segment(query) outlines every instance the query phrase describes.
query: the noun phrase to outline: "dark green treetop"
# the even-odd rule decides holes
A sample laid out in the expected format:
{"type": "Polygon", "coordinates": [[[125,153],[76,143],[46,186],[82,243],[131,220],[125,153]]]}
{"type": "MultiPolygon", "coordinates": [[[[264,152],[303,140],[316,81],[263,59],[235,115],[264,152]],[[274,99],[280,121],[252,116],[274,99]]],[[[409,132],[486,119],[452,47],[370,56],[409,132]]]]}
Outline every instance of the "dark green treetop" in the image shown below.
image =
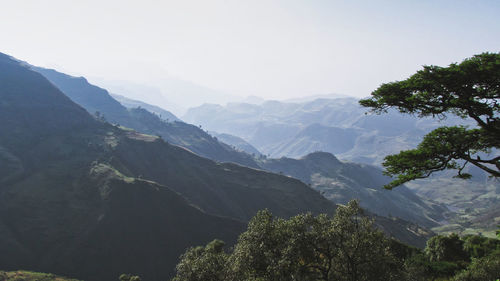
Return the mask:
{"type": "Polygon", "coordinates": [[[432,66],[426,66],[406,80],[388,83],[382,85],[372,93],[370,98],[360,100],[361,106],[370,107],[374,113],[384,113],[390,108],[395,108],[403,113],[424,117],[430,116],[442,119],[450,114],[475,121],[478,127],[472,128],[462,126],[442,127],[438,128],[426,135],[416,149],[402,151],[398,154],[387,156],[383,164],[386,175],[398,177],[385,187],[389,189],[415,179],[427,177],[434,172],[449,169],[457,169],[459,178],[468,178],[472,175],[462,172],[467,164],[472,164],[487,172],[494,177],[500,177],[500,157],[491,153],[492,149],[500,148],[500,53],[483,53],[467,59],[460,63],[452,63],[448,67],[432,66]],[[494,155],[487,157],[483,155],[494,155]]]}
{"type": "Polygon", "coordinates": [[[399,263],[391,250],[390,242],[381,231],[374,228],[372,220],[362,215],[358,202],[352,201],[345,206],[339,206],[334,216],[303,214],[288,219],[276,218],[267,210],[259,211],[249,223],[246,231],[242,233],[232,251],[225,252],[220,241],[211,242],[207,246],[192,248],[181,256],[181,260],[176,268],[177,274],[172,281],[231,281],[235,280],[248,281],[323,281],[402,280],[403,272],[403,265],[399,263]]]}
{"type": "Polygon", "coordinates": [[[138,276],[135,276],[130,274],[122,274],[119,276],[119,280],[122,281],[139,281],[143,280],[138,276]]]}

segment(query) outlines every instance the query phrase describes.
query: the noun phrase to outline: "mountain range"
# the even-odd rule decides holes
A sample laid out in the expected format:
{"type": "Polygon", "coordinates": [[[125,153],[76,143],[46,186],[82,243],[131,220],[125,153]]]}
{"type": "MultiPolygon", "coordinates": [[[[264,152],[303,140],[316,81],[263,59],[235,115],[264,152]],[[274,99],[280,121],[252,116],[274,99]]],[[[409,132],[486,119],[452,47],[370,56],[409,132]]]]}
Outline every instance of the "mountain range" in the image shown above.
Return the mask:
{"type": "Polygon", "coordinates": [[[424,134],[432,129],[445,124],[464,124],[463,120],[451,117],[443,121],[435,120],[428,118],[422,119],[392,111],[382,115],[368,113],[366,109],[361,107],[355,98],[342,97],[340,98],[321,98],[299,102],[266,101],[260,104],[238,103],[230,103],[225,106],[208,104],[189,109],[182,119],[187,122],[199,125],[211,131],[233,135],[241,138],[269,157],[278,158],[283,156],[295,158],[299,158],[313,152],[320,151],[329,152],[336,155],[340,159],[378,165],[382,162],[385,155],[396,153],[401,150],[415,147],[420,141],[424,134]]]}
{"type": "MultiPolygon", "coordinates": [[[[104,118],[113,123],[118,123],[141,132],[160,136],[167,141],[187,148],[201,156],[220,162],[229,161],[241,165],[277,173],[285,171],[286,175],[301,180],[322,193],[334,203],[344,204],[353,199],[361,200],[361,206],[374,214],[385,216],[392,214],[406,220],[428,227],[436,227],[443,219],[443,208],[431,202],[423,200],[413,193],[405,188],[392,192],[384,191],[381,187],[390,180],[382,175],[381,170],[376,168],[334,161],[325,161],[320,157],[313,156],[307,157],[300,164],[303,168],[294,170],[309,171],[307,176],[293,173],[294,169],[289,167],[292,160],[280,159],[272,160],[264,157],[252,146],[240,138],[226,134],[208,133],[198,127],[181,122],[168,122],[147,110],[150,106],[142,102],[141,108],[126,108],[122,106],[105,90],[90,84],[83,78],[72,77],[56,71],[39,68],[34,68],[58,87],[74,101],[91,112],[97,109],[104,118]],[[331,187],[340,181],[337,179],[341,179],[343,189],[331,187]],[[230,147],[224,142],[232,143],[230,147]]],[[[343,150],[342,142],[348,144],[354,142],[335,135],[330,142],[327,136],[323,142],[343,150]]],[[[202,193],[198,196],[204,199],[196,204],[204,205],[212,195],[209,191],[206,195],[202,193]]],[[[313,133],[323,125],[313,124],[306,128],[313,133]]],[[[335,131],[350,132],[354,136],[354,129],[328,128],[335,131]]],[[[274,132],[265,133],[278,141],[282,137],[274,132]]],[[[156,181],[156,176],[149,174],[151,169],[141,171],[156,181]]],[[[286,113],[288,104],[284,104],[281,110],[286,113]]],[[[331,153],[328,159],[337,159],[331,153]]]]}
{"type": "MultiPolygon", "coordinates": [[[[416,147],[425,134],[438,127],[462,125],[474,127],[473,123],[469,120],[453,116],[437,118],[420,118],[390,110],[386,113],[379,115],[368,112],[358,104],[358,99],[345,97],[321,97],[295,101],[261,101],[257,103],[232,103],[225,106],[211,104],[207,104],[191,109],[182,117],[185,121],[201,125],[209,130],[222,134],[228,134],[235,137],[226,138],[226,142],[242,150],[247,146],[252,146],[269,158],[285,157],[286,160],[273,160],[272,163],[285,163],[300,162],[308,158],[308,154],[318,151],[330,152],[343,161],[370,164],[380,167],[385,156],[416,147]]],[[[464,234],[480,233],[495,236],[496,224],[494,219],[487,220],[483,218],[493,218],[498,212],[500,183],[489,178],[485,172],[473,167],[466,167],[467,172],[473,175],[471,181],[453,178],[456,174],[451,171],[438,173],[427,179],[416,180],[406,184],[413,193],[408,193],[407,187],[398,187],[404,197],[411,200],[417,195],[427,206],[419,214],[443,225],[434,225],[434,231],[448,233],[453,231],[464,234]]],[[[293,174],[293,170],[287,173],[309,183],[328,197],[338,203],[345,201],[339,193],[349,194],[362,197],[361,203],[366,208],[381,215],[393,215],[405,217],[406,212],[400,209],[396,213],[392,207],[385,210],[383,206],[390,206],[396,202],[405,202],[402,198],[385,200],[381,189],[367,197],[352,192],[357,189],[359,179],[370,178],[363,169],[348,173],[349,184],[330,179],[336,175],[324,177],[329,172],[322,167],[316,173],[304,174],[308,169],[302,168],[301,175],[293,174]],[[329,190],[334,190],[335,196],[328,196],[329,190]],[[349,186],[339,190],[338,186],[349,186]]],[[[387,182],[378,170],[378,179],[365,186],[364,192],[369,192],[375,186],[380,186],[387,182]]],[[[286,165],[273,171],[287,171],[286,165]]],[[[407,206],[422,205],[417,200],[407,206]]],[[[330,173],[334,173],[337,169],[332,166],[330,173]]],[[[336,177],[346,177],[337,173],[336,177]]]]}
{"type": "Polygon", "coordinates": [[[380,188],[389,182],[390,178],[383,176],[380,169],[371,165],[339,161],[333,154],[325,152],[315,152],[298,159],[284,157],[277,159],[261,159],[260,165],[267,170],[294,177],[308,184],[328,199],[338,204],[345,204],[354,198],[358,199],[362,207],[381,216],[389,217],[396,216],[403,219],[414,222],[429,228],[438,226],[445,218],[442,214],[448,210],[444,205],[423,199],[405,186],[392,190],[380,188]]]}
{"type": "Polygon", "coordinates": [[[152,113],[156,115],[161,119],[167,122],[183,121],[179,119],[179,118],[169,111],[157,106],[148,104],[138,100],[131,99],[121,95],[115,94],[110,94],[113,98],[128,109],[143,108],[152,113]]]}
{"type": "MultiPolygon", "coordinates": [[[[219,142],[210,135],[199,127],[182,122],[176,121],[173,115],[165,114],[156,114],[146,108],[151,108],[151,106],[137,105],[141,107],[127,108],[111,96],[108,91],[91,84],[83,77],[75,77],[61,73],[51,69],[47,69],[31,66],[32,69],[40,73],[56,86],[73,101],[86,109],[89,113],[93,114],[97,112],[106,120],[112,123],[121,125],[138,131],[144,133],[160,136],[166,141],[170,143],[182,146],[201,156],[223,162],[233,162],[252,167],[258,167],[250,155],[236,151],[226,144],[219,142]],[[170,122],[165,122],[167,118],[170,122]]],[[[123,102],[130,105],[131,101],[123,102]]]]}
{"type": "Polygon", "coordinates": [[[378,227],[403,242],[422,247],[432,233],[418,225],[433,226],[439,218],[439,207],[423,201],[409,191],[394,194],[368,188],[367,182],[384,182],[377,177],[380,171],[357,164],[343,163],[329,153],[313,153],[301,159],[270,159],[263,156],[254,157],[225,144],[198,127],[181,122],[163,119],[164,113],[155,112],[139,101],[122,101],[140,103],[140,108],[126,107],[117,101],[105,90],[90,84],[86,79],[32,66],[0,53],[0,216],[0,267],[4,270],[28,269],[65,275],[87,280],[110,280],[125,272],[141,275],[146,280],[164,280],[171,275],[181,253],[191,246],[202,245],[215,238],[221,239],[231,245],[244,228],[246,223],[258,210],[268,209],[276,216],[287,217],[306,212],[332,214],[336,203],[343,203],[357,196],[367,206],[378,227]],[[378,213],[387,214],[389,208],[403,217],[380,217],[378,213]],[[400,203],[383,206],[391,200],[404,200],[400,203]],[[323,181],[337,181],[330,186],[323,181]],[[355,179],[361,175],[366,179],[355,179]]]}
{"type": "Polygon", "coordinates": [[[167,143],[161,137],[143,134],[111,124],[91,115],[28,65],[2,54],[0,60],[0,168],[0,267],[5,270],[28,269],[78,277],[87,280],[114,280],[122,272],[138,273],[146,280],[164,280],[171,275],[181,253],[191,246],[204,244],[215,238],[222,239],[231,244],[245,227],[245,222],[260,209],[267,208],[277,215],[285,217],[307,211],[332,213],[335,205],[298,180],[230,163],[222,164],[201,157],[181,147],[167,143]]]}

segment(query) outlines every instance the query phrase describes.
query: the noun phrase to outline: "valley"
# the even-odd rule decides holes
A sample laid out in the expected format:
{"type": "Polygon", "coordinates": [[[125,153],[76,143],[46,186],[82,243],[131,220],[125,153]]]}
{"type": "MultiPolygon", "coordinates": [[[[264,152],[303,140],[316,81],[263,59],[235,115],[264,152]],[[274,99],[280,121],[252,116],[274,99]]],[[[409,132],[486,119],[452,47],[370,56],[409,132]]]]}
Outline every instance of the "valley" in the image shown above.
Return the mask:
{"type": "MultiPolygon", "coordinates": [[[[84,77],[74,77],[54,70],[36,67],[0,53],[0,238],[0,263],[3,276],[28,278],[57,278],[54,274],[86,280],[112,280],[124,273],[138,274],[146,280],[165,280],[179,273],[178,262],[185,251],[217,239],[225,241],[228,250],[240,242],[246,230],[264,209],[280,221],[300,219],[303,214],[314,216],[340,216],[339,212],[357,200],[376,230],[397,250],[400,242],[416,247],[404,250],[412,252],[428,247],[427,241],[437,233],[479,234],[494,237],[498,221],[499,183],[478,169],[468,169],[474,178],[470,181],[458,180],[445,173],[389,190],[383,188],[391,179],[383,174],[379,164],[385,155],[415,146],[427,131],[441,125],[431,120],[400,116],[393,112],[388,116],[366,115],[352,98],[323,99],[294,103],[266,101],[259,105],[251,104],[207,105],[191,109],[183,119],[200,125],[186,123],[165,109],[115,94],[91,84],[84,77]],[[16,272],[19,268],[52,274],[16,272]]],[[[446,124],[456,124],[461,120],[449,118],[446,124]]]]}

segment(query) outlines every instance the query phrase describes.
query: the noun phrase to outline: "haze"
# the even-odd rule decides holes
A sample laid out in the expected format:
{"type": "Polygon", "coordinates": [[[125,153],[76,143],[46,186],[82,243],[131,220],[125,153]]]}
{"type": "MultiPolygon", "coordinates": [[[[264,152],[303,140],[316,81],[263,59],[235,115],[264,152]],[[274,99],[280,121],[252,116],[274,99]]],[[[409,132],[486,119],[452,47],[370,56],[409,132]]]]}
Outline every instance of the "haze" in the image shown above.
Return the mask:
{"type": "Polygon", "coordinates": [[[176,113],[203,102],[221,102],[235,100],[251,95],[269,99],[286,99],[325,94],[336,93],[360,97],[366,96],[381,83],[405,78],[425,64],[446,65],[485,51],[498,52],[500,45],[500,1],[227,1],[93,1],[3,1],[0,16],[1,51],[39,66],[50,67],[76,75],[81,75],[115,92],[166,106],[179,106],[176,113]]]}

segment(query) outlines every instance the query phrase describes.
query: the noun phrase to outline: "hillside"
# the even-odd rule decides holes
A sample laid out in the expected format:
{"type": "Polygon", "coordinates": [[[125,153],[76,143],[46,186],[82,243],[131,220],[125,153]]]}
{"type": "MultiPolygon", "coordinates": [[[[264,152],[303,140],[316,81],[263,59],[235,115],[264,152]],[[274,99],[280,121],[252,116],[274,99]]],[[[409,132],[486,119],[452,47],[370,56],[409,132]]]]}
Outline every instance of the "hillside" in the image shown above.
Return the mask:
{"type": "Polygon", "coordinates": [[[454,178],[450,171],[443,176],[436,175],[428,179],[417,180],[406,185],[422,197],[429,198],[433,198],[437,202],[447,206],[447,209],[444,215],[448,224],[433,229],[438,232],[446,233],[455,232],[463,235],[480,233],[490,237],[495,237],[495,231],[498,230],[498,223],[500,220],[500,185],[498,181],[486,176],[478,168],[472,167],[467,171],[473,175],[472,179],[467,181],[454,178]]]}
{"type": "Polygon", "coordinates": [[[48,273],[44,273],[25,271],[9,271],[11,272],[0,271],[0,280],[5,281],[78,281],[78,280],[70,278],[63,277],[48,273]]]}
{"type": "Polygon", "coordinates": [[[114,280],[120,273],[127,272],[141,275],[146,280],[164,280],[171,275],[180,255],[189,246],[202,245],[216,238],[232,243],[244,228],[244,222],[262,208],[267,208],[277,215],[285,217],[308,211],[315,213],[333,212],[334,205],[302,182],[286,177],[229,163],[221,164],[194,154],[184,148],[169,144],[157,136],[145,135],[107,123],[92,117],[39,74],[29,69],[25,64],[1,54],[0,59],[0,161],[0,268],[11,271],[21,268],[70,276],[87,280],[114,280]]]}
{"type": "Polygon", "coordinates": [[[186,123],[176,121],[162,114],[162,117],[146,110],[146,107],[128,109],[112,97],[106,90],[90,84],[84,77],[73,77],[56,71],[51,69],[47,69],[31,66],[31,68],[40,73],[56,86],[73,101],[83,107],[91,114],[98,112],[108,122],[121,125],[147,134],[158,135],[170,143],[182,146],[187,148],[193,152],[205,157],[222,162],[232,162],[252,167],[258,167],[249,155],[234,150],[228,145],[219,142],[200,128],[186,123]],[[167,117],[171,121],[175,122],[166,122],[167,117]]]}
{"type": "MultiPolygon", "coordinates": [[[[0,94],[3,102],[0,106],[0,144],[2,148],[1,167],[10,167],[16,173],[2,173],[0,193],[0,268],[10,270],[24,268],[92,280],[111,280],[126,270],[140,273],[151,280],[163,279],[171,274],[178,257],[188,246],[205,243],[215,238],[222,238],[232,242],[245,225],[235,220],[212,216],[193,206],[176,192],[156,183],[132,177],[126,177],[108,163],[113,156],[113,149],[119,145],[118,138],[125,142],[131,140],[137,145],[142,145],[134,135],[94,119],[82,108],[75,104],[39,74],[32,71],[6,56],[0,55],[0,94]]],[[[144,138],[143,143],[157,139],[144,138]]]]}
{"type": "Polygon", "coordinates": [[[332,154],[324,152],[316,152],[299,159],[283,158],[262,160],[261,165],[268,170],[297,178],[308,184],[328,199],[338,204],[345,204],[354,198],[360,200],[360,205],[367,210],[378,215],[388,217],[395,216],[428,227],[439,226],[438,222],[445,220],[442,213],[446,211],[445,207],[424,200],[403,186],[391,191],[383,189],[382,186],[391,180],[381,174],[381,170],[373,166],[362,164],[341,162],[332,154]]]}

